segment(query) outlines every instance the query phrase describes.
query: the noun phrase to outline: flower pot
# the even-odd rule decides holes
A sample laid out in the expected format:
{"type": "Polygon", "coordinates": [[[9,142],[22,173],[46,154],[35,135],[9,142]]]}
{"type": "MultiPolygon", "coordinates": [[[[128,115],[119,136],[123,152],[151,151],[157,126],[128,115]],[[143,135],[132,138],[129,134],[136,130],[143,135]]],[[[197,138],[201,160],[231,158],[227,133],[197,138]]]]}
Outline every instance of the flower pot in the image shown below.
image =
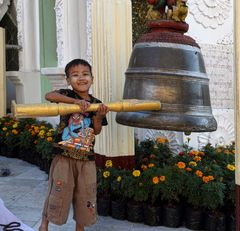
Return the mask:
{"type": "Polygon", "coordinates": [[[171,227],[176,228],[182,225],[182,206],[178,205],[172,206],[164,205],[163,208],[163,225],[167,227],[171,227]]]}
{"type": "Polygon", "coordinates": [[[198,208],[195,209],[190,207],[187,207],[185,211],[185,227],[192,230],[202,230],[203,228],[203,222],[204,214],[202,209],[198,208]]]}
{"type": "Polygon", "coordinates": [[[157,226],[161,225],[162,221],[161,220],[162,214],[162,210],[161,205],[153,205],[149,204],[144,206],[144,223],[151,226],[157,226]]]}
{"type": "Polygon", "coordinates": [[[114,200],[112,201],[111,202],[111,216],[116,219],[123,220],[126,218],[126,205],[125,201],[118,200],[114,200]]]}
{"type": "Polygon", "coordinates": [[[109,216],[110,214],[110,208],[111,202],[110,197],[105,197],[107,198],[98,198],[97,201],[97,209],[98,215],[103,216],[109,216]]]}
{"type": "Polygon", "coordinates": [[[225,230],[231,231],[235,231],[236,229],[236,219],[235,215],[231,214],[228,214],[226,218],[227,222],[225,223],[227,223],[226,227],[227,225],[227,229],[225,230]]]}
{"type": "Polygon", "coordinates": [[[205,223],[205,230],[208,231],[225,231],[226,229],[226,218],[224,214],[222,213],[212,213],[208,212],[207,214],[206,212],[205,223]]]}
{"type": "Polygon", "coordinates": [[[127,204],[127,220],[133,222],[142,222],[144,220],[143,205],[141,202],[131,201],[130,200],[127,204]]]}
{"type": "Polygon", "coordinates": [[[2,145],[1,148],[1,153],[2,155],[7,157],[10,158],[17,158],[18,156],[18,150],[15,146],[15,148],[9,147],[6,145],[2,145]]]}

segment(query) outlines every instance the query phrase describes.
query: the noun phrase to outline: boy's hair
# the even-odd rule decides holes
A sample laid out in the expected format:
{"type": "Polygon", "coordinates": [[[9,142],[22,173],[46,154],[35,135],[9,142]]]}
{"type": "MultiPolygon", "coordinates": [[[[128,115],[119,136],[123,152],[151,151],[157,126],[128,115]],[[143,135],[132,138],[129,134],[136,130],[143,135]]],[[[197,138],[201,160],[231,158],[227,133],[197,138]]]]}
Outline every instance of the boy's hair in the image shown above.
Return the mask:
{"type": "Polygon", "coordinates": [[[90,73],[92,76],[92,68],[90,64],[85,60],[81,59],[74,59],[68,63],[65,68],[65,73],[68,79],[69,75],[69,69],[72,67],[79,65],[81,65],[89,67],[90,73]]]}

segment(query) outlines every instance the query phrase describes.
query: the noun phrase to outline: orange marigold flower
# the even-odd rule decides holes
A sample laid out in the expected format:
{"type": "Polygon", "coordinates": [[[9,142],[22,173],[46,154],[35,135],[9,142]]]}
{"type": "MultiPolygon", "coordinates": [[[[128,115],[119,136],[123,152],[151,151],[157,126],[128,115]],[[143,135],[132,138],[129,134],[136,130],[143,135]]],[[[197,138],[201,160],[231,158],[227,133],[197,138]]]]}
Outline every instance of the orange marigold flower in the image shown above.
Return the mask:
{"type": "Polygon", "coordinates": [[[51,137],[47,137],[47,141],[50,142],[54,141],[53,140],[53,138],[51,137]]]}
{"type": "Polygon", "coordinates": [[[201,161],[201,157],[199,156],[195,156],[194,159],[196,162],[201,161]]]}
{"type": "Polygon", "coordinates": [[[204,156],[206,154],[204,152],[200,151],[198,153],[199,156],[204,156]]]}
{"type": "Polygon", "coordinates": [[[144,170],[148,169],[149,168],[145,165],[141,165],[141,169],[144,170]]]}
{"type": "Polygon", "coordinates": [[[154,176],[152,180],[153,184],[158,184],[159,183],[159,179],[156,175],[155,178],[154,176]]]}
{"type": "Polygon", "coordinates": [[[155,164],[153,163],[149,163],[148,166],[150,168],[155,166],[155,164]]]}
{"type": "Polygon", "coordinates": [[[198,170],[194,173],[199,177],[202,177],[203,175],[202,171],[198,170]]]}
{"type": "Polygon", "coordinates": [[[168,141],[168,139],[163,137],[157,137],[156,140],[157,145],[158,144],[167,143],[168,141]]]}
{"type": "Polygon", "coordinates": [[[18,133],[19,132],[15,129],[13,129],[12,132],[14,135],[17,135],[18,133]]]}
{"type": "Polygon", "coordinates": [[[177,164],[178,168],[182,169],[186,167],[186,164],[183,162],[178,162],[177,164]]]}
{"type": "Polygon", "coordinates": [[[166,178],[166,177],[162,175],[162,176],[159,177],[159,180],[162,182],[164,182],[166,178]]]}
{"type": "Polygon", "coordinates": [[[230,152],[227,148],[224,152],[224,154],[228,155],[229,153],[230,155],[230,152]]]}
{"type": "Polygon", "coordinates": [[[190,172],[192,171],[192,168],[188,167],[184,169],[187,171],[190,172]]]}
{"type": "Polygon", "coordinates": [[[209,177],[208,176],[204,176],[203,175],[202,180],[204,183],[208,183],[209,181],[209,177]]]}

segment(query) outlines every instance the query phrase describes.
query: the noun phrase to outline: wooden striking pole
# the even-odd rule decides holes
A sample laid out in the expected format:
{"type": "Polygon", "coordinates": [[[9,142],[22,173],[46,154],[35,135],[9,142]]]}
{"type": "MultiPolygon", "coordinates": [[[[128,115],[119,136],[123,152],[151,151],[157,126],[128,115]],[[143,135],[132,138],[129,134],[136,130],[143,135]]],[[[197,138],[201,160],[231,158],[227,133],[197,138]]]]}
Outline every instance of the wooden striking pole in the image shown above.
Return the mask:
{"type": "MultiPolygon", "coordinates": [[[[57,103],[35,104],[16,104],[13,100],[12,105],[12,112],[15,117],[22,118],[32,117],[51,116],[64,115],[74,113],[81,112],[80,106],[76,104],[66,104],[62,103],[56,104],[57,103]]],[[[147,111],[154,110],[160,110],[162,104],[158,101],[143,100],[129,99],[130,100],[125,100],[107,103],[104,104],[108,107],[110,111],[121,112],[147,111]]],[[[100,104],[91,104],[86,111],[97,111],[100,104]]]]}

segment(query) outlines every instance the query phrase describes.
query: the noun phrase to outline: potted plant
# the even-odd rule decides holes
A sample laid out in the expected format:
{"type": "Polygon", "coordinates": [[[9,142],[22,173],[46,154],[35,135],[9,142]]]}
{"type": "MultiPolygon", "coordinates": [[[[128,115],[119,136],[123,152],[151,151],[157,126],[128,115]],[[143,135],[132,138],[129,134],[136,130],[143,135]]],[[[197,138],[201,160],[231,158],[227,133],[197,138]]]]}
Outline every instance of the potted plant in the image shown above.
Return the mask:
{"type": "Polygon", "coordinates": [[[99,168],[97,171],[97,206],[98,214],[103,216],[107,216],[110,215],[111,199],[111,189],[112,173],[114,169],[112,165],[112,161],[111,160],[107,160],[105,164],[105,168],[99,168]]]}
{"type": "Polygon", "coordinates": [[[165,177],[164,178],[164,180],[160,186],[160,191],[161,199],[163,202],[163,224],[168,227],[173,227],[175,228],[181,226],[183,217],[182,214],[183,209],[182,206],[182,197],[184,190],[184,183],[185,179],[183,170],[185,166],[183,162],[178,162],[178,164],[176,165],[164,166],[161,170],[161,176],[165,177]]]}
{"type": "Polygon", "coordinates": [[[125,180],[126,182],[126,177],[128,170],[114,168],[112,172],[111,189],[111,216],[114,218],[122,220],[126,218],[126,199],[125,194],[126,188],[125,180]]]}
{"type": "Polygon", "coordinates": [[[19,134],[22,130],[22,127],[20,122],[14,118],[9,116],[4,116],[6,117],[1,118],[1,128],[0,132],[1,142],[2,143],[1,147],[1,151],[2,155],[4,155],[8,157],[17,157],[18,155],[19,135],[19,134]]]}
{"type": "Polygon", "coordinates": [[[158,226],[162,224],[162,207],[160,195],[160,191],[161,185],[165,180],[165,176],[163,176],[161,172],[161,168],[153,166],[154,167],[149,167],[142,172],[143,184],[146,189],[148,192],[148,198],[144,206],[144,223],[145,223],[151,226],[158,226]]]}
{"type": "Polygon", "coordinates": [[[126,197],[128,198],[127,207],[127,219],[130,221],[135,222],[139,222],[143,221],[144,217],[143,210],[143,202],[147,202],[149,192],[145,186],[143,182],[142,174],[140,170],[136,169],[131,170],[133,171],[128,171],[126,175],[126,182],[125,180],[126,188],[126,197]]]}

